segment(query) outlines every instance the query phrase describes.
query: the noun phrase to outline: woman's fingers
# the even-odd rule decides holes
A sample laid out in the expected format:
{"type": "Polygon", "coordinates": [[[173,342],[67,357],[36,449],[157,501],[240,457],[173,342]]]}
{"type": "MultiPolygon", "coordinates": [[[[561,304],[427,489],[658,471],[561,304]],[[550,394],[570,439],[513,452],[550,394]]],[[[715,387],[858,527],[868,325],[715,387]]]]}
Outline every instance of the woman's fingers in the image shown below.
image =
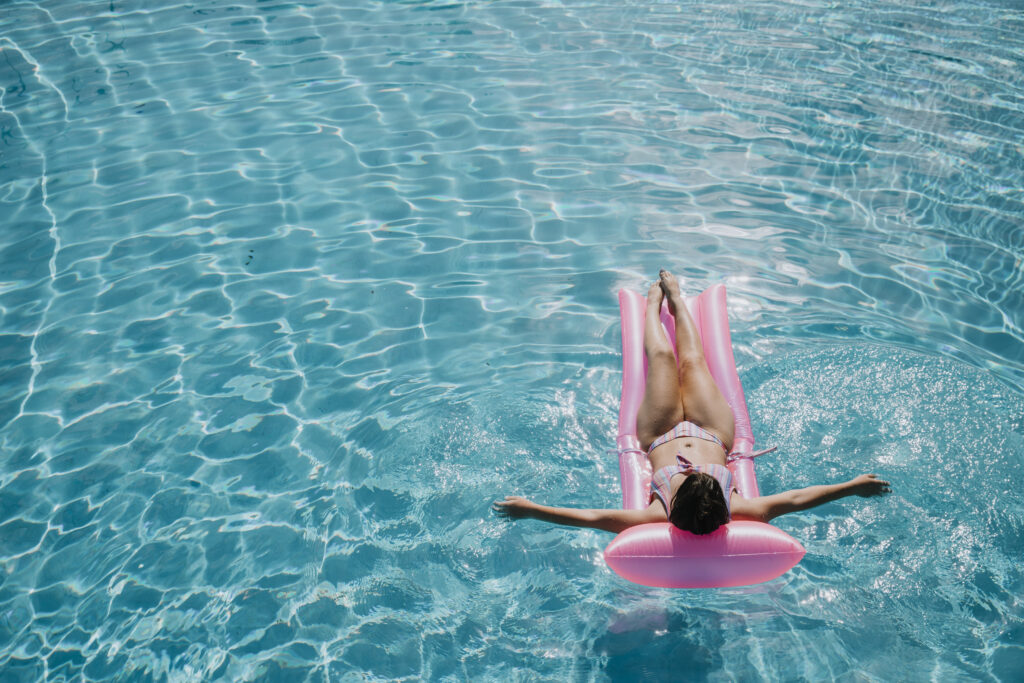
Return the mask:
{"type": "Polygon", "coordinates": [[[887,481],[879,479],[875,477],[872,482],[875,487],[876,493],[887,493],[891,492],[890,483],[887,481]]]}
{"type": "Polygon", "coordinates": [[[512,517],[520,501],[525,500],[518,496],[506,496],[504,500],[493,501],[491,508],[499,517],[512,517]]]}
{"type": "Polygon", "coordinates": [[[891,487],[890,482],[878,478],[878,475],[873,473],[865,473],[857,477],[855,481],[858,495],[865,496],[873,496],[891,492],[891,487]]]}

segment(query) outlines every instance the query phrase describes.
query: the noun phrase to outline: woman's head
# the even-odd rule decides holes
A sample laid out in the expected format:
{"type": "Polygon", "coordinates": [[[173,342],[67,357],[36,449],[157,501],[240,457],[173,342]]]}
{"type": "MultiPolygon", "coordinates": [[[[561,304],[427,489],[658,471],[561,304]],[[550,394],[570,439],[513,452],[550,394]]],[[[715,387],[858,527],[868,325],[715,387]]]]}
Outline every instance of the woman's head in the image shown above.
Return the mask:
{"type": "Polygon", "coordinates": [[[681,483],[674,497],[669,515],[669,521],[679,528],[700,535],[709,534],[730,520],[730,514],[720,483],[712,476],[702,472],[693,472],[681,483]]]}

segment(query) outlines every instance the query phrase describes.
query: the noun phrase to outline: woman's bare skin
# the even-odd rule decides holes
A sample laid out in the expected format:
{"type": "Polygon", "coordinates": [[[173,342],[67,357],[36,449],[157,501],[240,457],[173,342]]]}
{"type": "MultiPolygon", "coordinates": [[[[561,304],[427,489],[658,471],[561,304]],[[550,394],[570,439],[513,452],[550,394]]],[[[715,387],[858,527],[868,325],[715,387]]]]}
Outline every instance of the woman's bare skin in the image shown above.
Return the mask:
{"type": "MultiPolygon", "coordinates": [[[[734,416],[710,374],[696,327],[687,309],[676,278],[670,272],[661,269],[658,280],[649,288],[644,333],[644,349],[648,364],[646,389],[637,417],[637,437],[645,451],[660,436],[685,419],[721,439],[724,448],[712,441],[696,437],[677,438],[659,445],[648,455],[653,472],[676,463],[678,453],[695,465],[725,464],[733,444],[734,416]],[[666,300],[675,321],[676,342],[675,353],[660,324],[661,303],[666,300]]],[[[730,492],[731,518],[767,522],[782,514],[807,509],[851,495],[866,497],[890,492],[890,484],[873,474],[862,474],[846,482],[808,487],[751,499],[744,498],[734,489],[730,492]]],[[[653,496],[648,507],[642,510],[561,508],[541,505],[519,496],[507,496],[491,506],[497,515],[508,518],[533,518],[565,525],[589,527],[618,532],[635,525],[668,520],[668,512],[660,498],[653,496]]],[[[682,473],[671,476],[669,501],[689,474],[682,473]]]]}

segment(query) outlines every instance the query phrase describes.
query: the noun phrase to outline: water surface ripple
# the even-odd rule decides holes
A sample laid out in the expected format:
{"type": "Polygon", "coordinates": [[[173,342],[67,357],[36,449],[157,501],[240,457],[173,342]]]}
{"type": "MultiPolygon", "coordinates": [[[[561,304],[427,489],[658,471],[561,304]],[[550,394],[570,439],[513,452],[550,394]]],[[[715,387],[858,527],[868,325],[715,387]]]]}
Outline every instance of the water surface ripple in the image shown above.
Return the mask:
{"type": "Polygon", "coordinates": [[[1024,667],[1024,494],[1024,192],[1024,14],[1011,2],[819,2],[364,1],[14,2],[0,14],[0,443],[0,676],[4,681],[645,680],[679,677],[722,680],[1013,680],[1024,667]],[[600,559],[607,534],[494,520],[488,502],[510,492],[562,505],[617,506],[620,488],[612,447],[620,386],[617,288],[642,288],[661,265],[677,271],[690,292],[721,281],[729,286],[736,355],[760,443],[783,447],[758,466],[766,493],[878,471],[895,484],[888,499],[837,503],[779,520],[809,551],[803,563],[776,582],[740,590],[670,591],[633,586],[613,576],[600,559]]]}

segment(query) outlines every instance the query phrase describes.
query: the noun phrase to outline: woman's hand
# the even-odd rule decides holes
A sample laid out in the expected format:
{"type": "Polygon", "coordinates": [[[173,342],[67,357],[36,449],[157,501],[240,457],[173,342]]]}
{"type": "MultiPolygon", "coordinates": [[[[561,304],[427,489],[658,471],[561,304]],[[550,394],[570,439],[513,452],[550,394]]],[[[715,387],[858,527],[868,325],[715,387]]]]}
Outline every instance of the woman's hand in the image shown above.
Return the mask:
{"type": "Polygon", "coordinates": [[[876,496],[891,492],[889,481],[880,480],[876,474],[862,474],[850,481],[849,484],[851,493],[863,497],[876,496]]]}
{"type": "Polygon", "coordinates": [[[518,496],[506,496],[503,501],[495,501],[492,505],[492,509],[499,517],[516,519],[521,518],[530,517],[532,512],[535,508],[535,504],[525,498],[518,496]]]}
{"type": "Polygon", "coordinates": [[[891,492],[890,482],[879,479],[877,474],[863,474],[853,479],[839,484],[816,485],[752,499],[734,503],[733,514],[767,522],[783,514],[810,509],[829,502],[853,495],[864,497],[877,496],[891,492]]]}

